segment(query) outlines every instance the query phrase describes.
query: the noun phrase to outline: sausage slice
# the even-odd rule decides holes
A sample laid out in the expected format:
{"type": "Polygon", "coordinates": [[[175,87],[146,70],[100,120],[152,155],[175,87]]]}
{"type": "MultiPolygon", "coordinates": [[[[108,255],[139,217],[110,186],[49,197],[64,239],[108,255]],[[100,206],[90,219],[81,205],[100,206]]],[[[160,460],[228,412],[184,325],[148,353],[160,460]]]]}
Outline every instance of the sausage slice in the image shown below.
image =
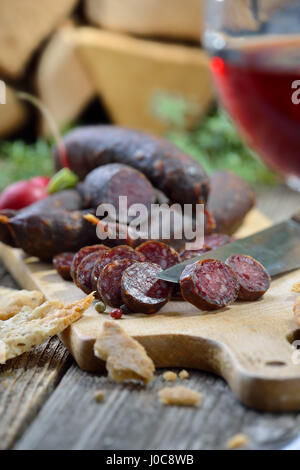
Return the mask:
{"type": "Polygon", "coordinates": [[[240,289],[238,299],[240,300],[253,301],[258,299],[264,295],[270,286],[271,280],[270,276],[264,267],[260,263],[250,256],[236,254],[227,259],[226,263],[233,271],[240,285],[240,289]]]}
{"type": "Polygon", "coordinates": [[[113,262],[106,265],[102,271],[99,278],[97,285],[97,289],[98,295],[103,301],[107,305],[114,308],[118,308],[122,306],[124,302],[123,303],[121,292],[121,283],[123,272],[130,266],[136,262],[128,259],[123,260],[117,260],[113,262]]]}
{"type": "Polygon", "coordinates": [[[71,273],[71,268],[75,253],[63,253],[54,257],[53,262],[53,264],[58,273],[62,278],[63,279],[67,281],[71,281],[72,280],[71,273]]]}
{"type": "Polygon", "coordinates": [[[139,246],[136,251],[143,254],[146,260],[152,263],[159,265],[164,270],[169,268],[173,266],[179,262],[179,256],[176,250],[172,248],[166,244],[162,242],[156,241],[147,241],[139,246]]]}
{"type": "Polygon", "coordinates": [[[237,299],[239,292],[239,284],[231,268],[219,261],[207,259],[209,260],[199,261],[186,267],[181,276],[180,281],[181,291],[183,298],[201,310],[213,310],[223,308],[231,304],[237,299]]]}
{"type": "Polygon", "coordinates": [[[150,314],[156,313],[158,311],[168,302],[172,294],[173,286],[165,281],[157,279],[157,275],[163,270],[158,264],[147,263],[135,263],[124,271],[122,278],[121,284],[122,298],[125,304],[132,312],[150,314]]]}

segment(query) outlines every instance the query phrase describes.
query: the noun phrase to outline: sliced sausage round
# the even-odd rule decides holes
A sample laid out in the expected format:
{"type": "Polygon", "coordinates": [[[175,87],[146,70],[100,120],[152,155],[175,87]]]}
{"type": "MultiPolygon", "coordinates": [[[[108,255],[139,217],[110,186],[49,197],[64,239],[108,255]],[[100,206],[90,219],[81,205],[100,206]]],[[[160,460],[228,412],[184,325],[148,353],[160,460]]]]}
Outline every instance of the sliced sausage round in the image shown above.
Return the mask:
{"type": "Polygon", "coordinates": [[[180,262],[182,262],[193,259],[194,258],[202,255],[211,250],[208,247],[204,246],[203,248],[196,250],[182,250],[179,254],[179,258],[180,262]]]}
{"type": "Polygon", "coordinates": [[[122,294],[122,298],[126,306],[133,312],[138,313],[153,314],[160,310],[169,300],[172,294],[173,286],[165,281],[157,279],[157,276],[163,269],[157,264],[145,262],[146,263],[135,263],[124,271],[121,284],[122,294]]]}
{"type": "Polygon", "coordinates": [[[97,252],[99,253],[103,252],[107,252],[111,249],[103,245],[94,245],[92,246],[87,246],[82,248],[74,257],[72,264],[70,273],[73,280],[76,284],[76,279],[77,269],[83,259],[87,256],[93,253],[97,252]]]}
{"type": "Polygon", "coordinates": [[[136,250],[137,252],[141,253],[145,256],[146,260],[150,262],[158,265],[164,270],[169,268],[179,263],[179,256],[176,250],[172,248],[166,244],[162,242],[156,241],[147,241],[139,246],[136,250]]]}
{"type": "Polygon", "coordinates": [[[97,290],[97,284],[102,271],[106,265],[115,261],[120,260],[127,259],[138,262],[142,262],[146,260],[143,254],[139,253],[132,248],[126,245],[121,245],[112,249],[108,252],[102,254],[97,261],[95,265],[93,270],[91,280],[92,278],[92,286],[94,290],[97,290]]]}
{"type": "Polygon", "coordinates": [[[181,276],[180,281],[181,290],[183,298],[201,310],[213,310],[223,308],[231,304],[237,299],[239,292],[239,284],[231,268],[219,261],[209,260],[199,261],[186,267],[181,276]]]}
{"type": "Polygon", "coordinates": [[[71,281],[72,280],[71,273],[71,268],[75,253],[63,253],[54,257],[53,262],[53,264],[58,273],[62,278],[63,279],[67,281],[71,281]]]}
{"type": "Polygon", "coordinates": [[[220,247],[224,246],[232,242],[232,238],[225,234],[214,234],[209,236],[205,237],[205,245],[209,250],[213,250],[220,247]]]}
{"type": "Polygon", "coordinates": [[[270,286],[271,280],[270,276],[263,265],[250,256],[236,254],[227,259],[226,263],[233,271],[240,285],[240,289],[238,299],[240,300],[253,301],[258,299],[264,295],[270,286]]]}
{"type": "Polygon", "coordinates": [[[76,284],[82,291],[88,295],[93,291],[92,280],[91,274],[92,274],[94,267],[98,260],[101,256],[101,252],[94,252],[84,258],[79,265],[77,269],[76,280],[76,284]]]}
{"type": "Polygon", "coordinates": [[[98,294],[105,304],[109,306],[114,308],[118,308],[122,306],[124,302],[123,303],[121,292],[121,281],[123,273],[128,267],[135,263],[135,261],[127,259],[122,260],[117,260],[113,262],[106,265],[103,269],[101,273],[97,284],[97,288],[98,294]]]}

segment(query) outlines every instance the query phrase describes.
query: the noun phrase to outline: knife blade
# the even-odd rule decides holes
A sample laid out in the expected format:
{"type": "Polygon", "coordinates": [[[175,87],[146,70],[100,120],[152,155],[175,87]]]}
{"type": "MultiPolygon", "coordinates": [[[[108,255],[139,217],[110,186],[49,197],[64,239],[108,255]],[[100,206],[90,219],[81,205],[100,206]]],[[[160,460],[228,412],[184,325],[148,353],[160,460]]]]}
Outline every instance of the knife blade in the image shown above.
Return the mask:
{"type": "Polygon", "coordinates": [[[300,212],[289,219],[253,235],[216,249],[193,259],[184,262],[174,266],[159,274],[157,278],[174,283],[179,283],[180,277],[186,266],[199,260],[212,259],[216,259],[225,262],[227,258],[235,254],[243,254],[251,256],[260,262],[267,270],[272,277],[281,274],[291,271],[300,267],[300,212]]]}

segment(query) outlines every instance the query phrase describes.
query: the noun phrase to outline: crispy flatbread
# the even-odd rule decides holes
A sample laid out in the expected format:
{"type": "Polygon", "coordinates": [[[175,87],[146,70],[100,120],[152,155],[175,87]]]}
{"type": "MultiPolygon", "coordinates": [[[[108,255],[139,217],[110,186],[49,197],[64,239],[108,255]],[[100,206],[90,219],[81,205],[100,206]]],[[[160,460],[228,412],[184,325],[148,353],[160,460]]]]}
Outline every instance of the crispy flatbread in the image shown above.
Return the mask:
{"type": "Polygon", "coordinates": [[[298,325],[300,326],[300,296],[296,298],[293,309],[294,315],[296,319],[298,325]]]}
{"type": "Polygon", "coordinates": [[[102,331],[95,344],[94,349],[95,356],[105,361],[109,375],[114,381],[119,382],[134,380],[140,381],[146,384],[152,380],[155,369],[153,362],[148,356],[143,346],[131,337],[121,328],[117,322],[105,322],[102,331]]]}
{"type": "Polygon", "coordinates": [[[10,289],[4,287],[0,287],[0,320],[4,321],[9,319],[18,313],[25,306],[29,307],[33,309],[41,305],[45,301],[45,297],[41,292],[37,291],[18,290],[10,289]]]}
{"type": "Polygon", "coordinates": [[[292,287],[291,291],[295,293],[300,293],[300,282],[296,282],[298,283],[295,283],[292,287]]]}
{"type": "Polygon", "coordinates": [[[0,364],[5,364],[7,360],[14,358],[24,353],[29,351],[34,347],[40,345],[48,339],[60,333],[73,323],[80,319],[83,314],[90,306],[94,299],[94,295],[92,294],[87,297],[75,303],[65,305],[57,301],[46,302],[40,306],[34,309],[27,307],[23,307],[19,313],[10,319],[5,321],[0,321],[0,364]]]}

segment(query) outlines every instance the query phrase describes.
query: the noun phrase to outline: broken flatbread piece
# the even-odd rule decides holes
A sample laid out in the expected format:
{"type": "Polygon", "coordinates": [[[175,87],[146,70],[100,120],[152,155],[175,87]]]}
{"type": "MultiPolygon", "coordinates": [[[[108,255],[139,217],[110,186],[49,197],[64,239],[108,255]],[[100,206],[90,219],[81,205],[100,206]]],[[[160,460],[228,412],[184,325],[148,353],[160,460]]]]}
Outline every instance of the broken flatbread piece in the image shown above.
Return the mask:
{"type": "Polygon", "coordinates": [[[0,364],[5,364],[7,360],[14,358],[24,353],[29,351],[34,347],[40,345],[48,339],[62,332],[73,323],[80,319],[83,314],[90,306],[94,299],[94,295],[92,294],[87,297],[77,302],[65,305],[57,301],[46,302],[40,306],[34,309],[27,307],[23,307],[19,313],[7,321],[0,321],[0,364]]]}
{"type": "Polygon", "coordinates": [[[168,387],[163,389],[159,391],[159,395],[161,403],[170,406],[189,406],[194,407],[201,403],[202,399],[201,394],[195,391],[190,389],[183,386],[177,386],[172,388],[168,387]]]}
{"type": "Polygon", "coordinates": [[[293,311],[298,325],[300,326],[300,297],[297,297],[295,302],[294,305],[293,311]]]}
{"type": "Polygon", "coordinates": [[[45,297],[41,292],[37,291],[15,290],[2,287],[0,289],[0,320],[4,321],[9,319],[20,312],[21,309],[25,306],[29,307],[33,309],[41,305],[45,301],[45,297]]]}
{"type": "Polygon", "coordinates": [[[298,282],[294,284],[291,290],[292,292],[296,293],[300,293],[300,282],[298,282]]]}
{"type": "Polygon", "coordinates": [[[102,332],[95,343],[94,350],[95,355],[100,359],[106,361],[106,366],[110,378],[119,383],[125,381],[136,380],[147,384],[152,380],[155,369],[153,362],[148,356],[143,346],[131,337],[115,322],[105,322],[103,326],[102,332]]]}

